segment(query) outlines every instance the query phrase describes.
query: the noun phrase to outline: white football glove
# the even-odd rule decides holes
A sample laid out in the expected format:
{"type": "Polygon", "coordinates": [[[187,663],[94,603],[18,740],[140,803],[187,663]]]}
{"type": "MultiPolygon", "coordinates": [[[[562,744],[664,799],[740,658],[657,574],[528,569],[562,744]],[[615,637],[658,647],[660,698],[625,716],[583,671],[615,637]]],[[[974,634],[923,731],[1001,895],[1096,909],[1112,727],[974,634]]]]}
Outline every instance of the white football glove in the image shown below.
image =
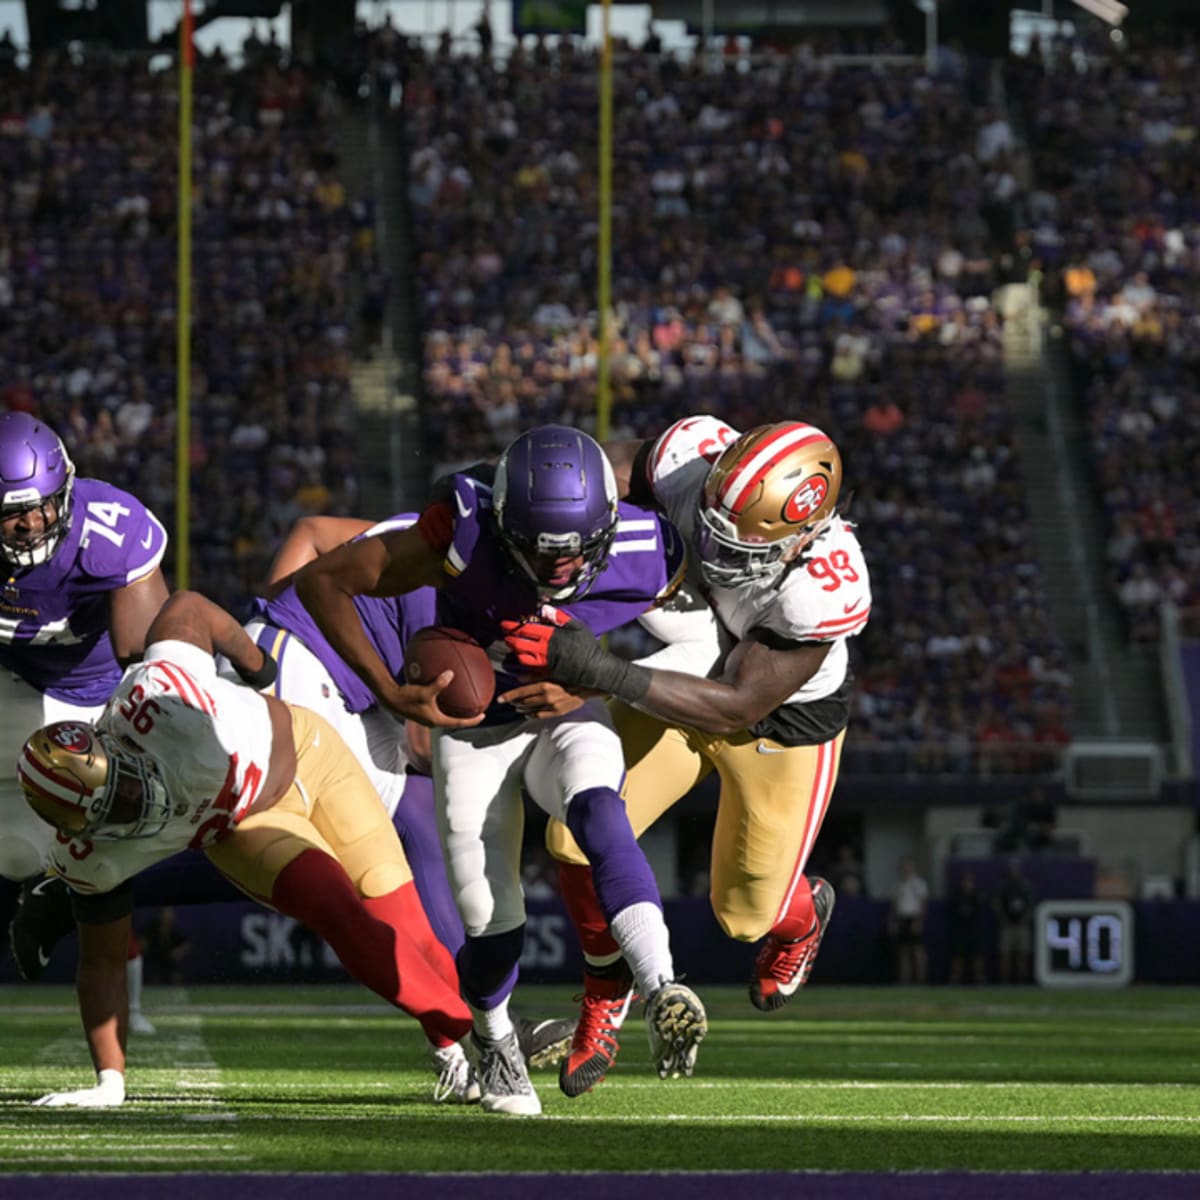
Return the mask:
{"type": "Polygon", "coordinates": [[[114,1069],[104,1069],[97,1073],[97,1085],[91,1088],[65,1092],[50,1093],[32,1102],[34,1106],[57,1107],[106,1108],[120,1106],[125,1100],[125,1083],[123,1073],[114,1069]]]}

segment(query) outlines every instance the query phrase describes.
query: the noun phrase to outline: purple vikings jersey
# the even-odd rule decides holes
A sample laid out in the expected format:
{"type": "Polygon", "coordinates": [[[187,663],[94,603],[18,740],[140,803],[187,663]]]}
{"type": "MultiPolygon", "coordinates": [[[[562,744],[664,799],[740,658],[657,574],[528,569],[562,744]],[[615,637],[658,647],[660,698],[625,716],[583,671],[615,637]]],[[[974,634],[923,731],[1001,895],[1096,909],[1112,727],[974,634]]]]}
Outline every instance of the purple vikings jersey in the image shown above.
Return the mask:
{"type": "MultiPolygon", "coordinates": [[[[355,596],[354,603],[370,642],[393,675],[402,679],[405,644],[416,630],[437,623],[435,590],[429,587],[423,587],[399,597],[355,596]]],[[[296,595],[293,585],[272,600],[256,599],[253,614],[298,638],[324,666],[344,699],[347,712],[361,713],[377,705],[378,699],[371,690],[332,648],[296,595]]],[[[360,536],[365,537],[412,526],[417,520],[417,514],[401,514],[379,523],[360,536]]],[[[287,654],[286,641],[281,651],[281,658],[287,654]]]]}
{"type": "MultiPolygon", "coordinates": [[[[528,680],[515,674],[499,622],[534,618],[543,604],[532,581],[513,569],[493,525],[490,487],[466,475],[456,475],[452,481],[453,535],[443,563],[447,579],[438,595],[438,622],[467,632],[488,649],[497,673],[497,695],[528,680]]],[[[607,563],[586,594],[557,606],[585,624],[597,636],[632,621],[657,602],[670,596],[683,581],[687,566],[684,541],[672,524],[660,514],[621,501],[617,534],[607,563]]],[[[487,720],[515,720],[512,707],[493,704],[487,720]]]]}
{"type": "Polygon", "coordinates": [[[141,502],[125,491],[98,480],[79,478],[74,483],[70,528],[48,561],[6,579],[0,589],[0,664],[46,695],[81,707],[105,703],[121,680],[122,672],[115,659],[108,630],[109,594],[151,574],[160,564],[168,540],[163,526],[141,502]]]}

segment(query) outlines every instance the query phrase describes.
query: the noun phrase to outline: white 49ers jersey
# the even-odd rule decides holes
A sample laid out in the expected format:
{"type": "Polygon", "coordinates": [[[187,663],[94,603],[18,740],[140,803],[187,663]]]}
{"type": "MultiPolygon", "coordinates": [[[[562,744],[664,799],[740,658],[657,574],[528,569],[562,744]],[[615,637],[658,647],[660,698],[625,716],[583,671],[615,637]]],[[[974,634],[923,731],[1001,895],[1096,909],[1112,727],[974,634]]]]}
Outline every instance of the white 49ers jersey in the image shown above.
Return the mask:
{"type": "Polygon", "coordinates": [[[154,760],[172,808],[165,828],[152,836],[127,839],[63,839],[52,850],[51,865],[77,892],[105,893],[147,867],[183,849],[207,847],[233,829],[259,795],[268,770],[272,746],[272,730],[266,700],[251,688],[218,677],[214,658],[200,648],[182,641],[161,641],[147,648],[142,662],[129,667],[96,725],[154,760]]]}
{"type": "MultiPolygon", "coordinates": [[[[731,588],[704,586],[694,552],[689,566],[689,582],[704,590],[723,626],[740,641],[753,629],[764,629],[792,642],[831,642],[831,648],[817,672],[784,703],[806,703],[832,695],[844,683],[848,669],[846,639],[859,633],[867,624],[871,606],[869,574],[852,525],[836,517],[807,550],[802,562],[772,583],[731,588]]],[[[692,546],[704,484],[710,465],[737,435],[729,426],[713,417],[696,417],[677,422],[656,441],[647,463],[648,480],[657,501],[692,546]]]]}

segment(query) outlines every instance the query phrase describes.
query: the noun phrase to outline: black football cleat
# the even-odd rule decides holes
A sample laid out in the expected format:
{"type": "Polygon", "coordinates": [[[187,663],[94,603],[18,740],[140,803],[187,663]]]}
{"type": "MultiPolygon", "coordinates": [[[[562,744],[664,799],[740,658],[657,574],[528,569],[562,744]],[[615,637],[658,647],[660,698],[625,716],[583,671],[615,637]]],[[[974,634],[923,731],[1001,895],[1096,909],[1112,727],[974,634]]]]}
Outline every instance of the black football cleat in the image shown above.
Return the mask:
{"type": "Polygon", "coordinates": [[[512,1013],[511,1017],[520,1049],[527,1066],[534,1069],[539,1069],[556,1064],[568,1054],[576,1023],[574,1018],[534,1020],[512,1013]]]}
{"type": "Polygon", "coordinates": [[[40,978],[56,946],[64,937],[75,929],[70,890],[64,881],[56,876],[42,876],[23,883],[17,908],[9,928],[9,942],[19,973],[24,980],[32,982],[40,978]]]}

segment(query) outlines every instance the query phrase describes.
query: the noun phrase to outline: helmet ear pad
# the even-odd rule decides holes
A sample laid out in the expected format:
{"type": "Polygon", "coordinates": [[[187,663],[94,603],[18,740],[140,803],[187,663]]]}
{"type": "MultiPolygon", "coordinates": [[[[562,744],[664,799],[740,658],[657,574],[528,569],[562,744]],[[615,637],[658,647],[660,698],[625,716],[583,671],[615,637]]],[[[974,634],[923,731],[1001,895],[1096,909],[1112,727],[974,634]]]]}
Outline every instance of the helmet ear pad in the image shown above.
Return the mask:
{"type": "Polygon", "coordinates": [[[519,436],[505,450],[498,461],[493,489],[493,512],[499,538],[515,568],[532,581],[548,599],[564,600],[583,595],[606,565],[616,533],[618,518],[617,484],[610,462],[599,444],[587,434],[567,426],[540,426],[519,436]],[[580,560],[569,580],[548,584],[542,573],[546,564],[571,559],[580,560]]]}

